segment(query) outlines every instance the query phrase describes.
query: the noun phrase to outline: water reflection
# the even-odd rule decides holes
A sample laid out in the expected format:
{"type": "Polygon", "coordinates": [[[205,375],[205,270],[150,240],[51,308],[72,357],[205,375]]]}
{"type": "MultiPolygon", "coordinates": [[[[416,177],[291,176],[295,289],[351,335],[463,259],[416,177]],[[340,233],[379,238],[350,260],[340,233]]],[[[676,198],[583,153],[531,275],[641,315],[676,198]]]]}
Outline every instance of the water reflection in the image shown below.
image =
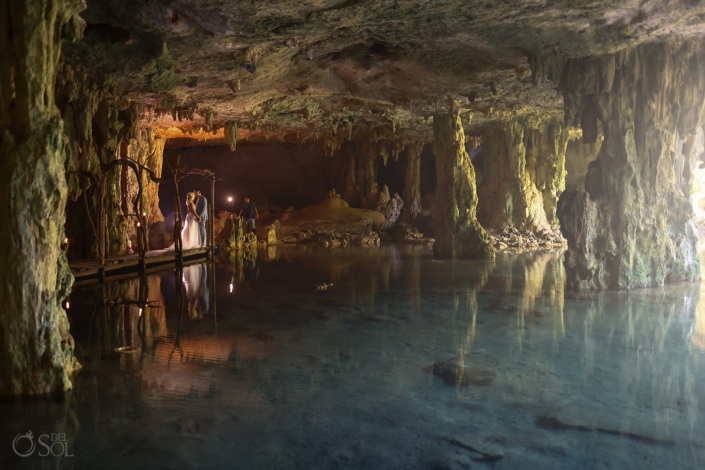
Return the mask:
{"type": "MultiPolygon", "coordinates": [[[[393,246],[317,250],[306,247],[274,247],[164,273],[86,289],[72,293],[72,331],[77,342],[76,353],[84,368],[75,379],[75,390],[65,402],[29,406],[21,402],[0,403],[2,439],[30,429],[65,431],[73,436],[77,468],[231,467],[236,460],[248,468],[318,468],[370,466],[388,468],[465,468],[479,465],[477,448],[494,456],[505,468],[643,467],[643,461],[660,468],[698,468],[705,459],[702,355],[705,348],[705,312],[698,284],[678,284],[656,289],[574,296],[564,292],[565,275],[561,251],[499,255],[496,261],[435,261],[427,248],[393,246]],[[496,360],[496,379],[488,386],[450,386],[422,368],[454,357],[462,367],[469,352],[496,360]]],[[[1,455],[1,468],[31,468],[41,463],[1,455]]]]}

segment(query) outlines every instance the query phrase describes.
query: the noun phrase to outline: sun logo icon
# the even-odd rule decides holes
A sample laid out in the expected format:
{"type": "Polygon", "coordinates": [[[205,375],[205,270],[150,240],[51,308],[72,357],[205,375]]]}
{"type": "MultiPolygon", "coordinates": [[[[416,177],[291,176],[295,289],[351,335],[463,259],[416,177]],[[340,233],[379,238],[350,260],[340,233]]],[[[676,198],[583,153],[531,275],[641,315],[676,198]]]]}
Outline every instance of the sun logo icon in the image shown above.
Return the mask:
{"type": "Polygon", "coordinates": [[[34,451],[36,447],[36,444],[33,439],[33,434],[30,430],[25,434],[21,434],[17,435],[13,441],[13,449],[16,454],[21,457],[27,457],[31,455],[34,451]],[[18,443],[24,439],[29,440],[29,450],[25,450],[25,445],[21,445],[18,451],[18,443]]]}

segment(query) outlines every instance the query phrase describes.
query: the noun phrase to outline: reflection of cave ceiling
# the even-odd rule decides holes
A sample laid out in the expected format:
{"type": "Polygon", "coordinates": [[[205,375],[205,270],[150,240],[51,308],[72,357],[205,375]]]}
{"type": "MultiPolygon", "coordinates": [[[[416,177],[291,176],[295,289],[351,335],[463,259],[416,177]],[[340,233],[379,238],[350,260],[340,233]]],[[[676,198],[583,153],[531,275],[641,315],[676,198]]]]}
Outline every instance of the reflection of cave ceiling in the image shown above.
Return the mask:
{"type": "Polygon", "coordinates": [[[168,115],[154,113],[154,123],[162,128],[202,126],[211,116],[216,128],[227,120],[237,120],[245,138],[252,133],[307,136],[365,131],[421,137],[429,136],[428,116],[447,107],[449,94],[460,104],[466,124],[481,124],[520,115],[562,110],[562,100],[553,82],[534,83],[529,58],[535,55],[555,55],[565,58],[604,54],[645,41],[703,35],[705,6],[697,0],[608,1],[604,0],[346,0],[270,1],[180,0],[90,0],[83,16],[88,24],[83,41],[64,48],[70,63],[90,64],[97,79],[128,93],[130,98],[169,111],[168,115]],[[172,115],[183,119],[174,124],[172,115]]]}

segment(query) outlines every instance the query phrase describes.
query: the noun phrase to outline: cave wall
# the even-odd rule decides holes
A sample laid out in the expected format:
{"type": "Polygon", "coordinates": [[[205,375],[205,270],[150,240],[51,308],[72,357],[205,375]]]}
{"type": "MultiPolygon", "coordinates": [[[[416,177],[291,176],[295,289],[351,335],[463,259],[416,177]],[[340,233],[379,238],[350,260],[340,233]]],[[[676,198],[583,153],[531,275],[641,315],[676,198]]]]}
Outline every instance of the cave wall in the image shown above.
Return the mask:
{"type": "Polygon", "coordinates": [[[566,148],[565,159],[566,179],[565,184],[566,188],[585,190],[585,178],[587,174],[589,164],[594,161],[597,157],[604,139],[601,123],[598,122],[598,134],[594,143],[584,143],[582,136],[582,131],[578,128],[574,128],[579,135],[569,141],[566,148]]]}
{"type": "Polygon", "coordinates": [[[38,394],[71,389],[70,374],[80,366],[73,355],[73,339],[69,333],[68,319],[60,304],[70,291],[73,280],[61,247],[64,237],[64,209],[68,193],[64,165],[66,151],[62,119],[53,97],[62,41],[80,39],[83,24],[78,15],[83,3],[63,0],[12,0],[2,3],[0,19],[0,110],[0,197],[4,202],[0,207],[0,267],[0,294],[3,304],[0,314],[0,394],[38,394]]]}
{"type": "MultiPolygon", "coordinates": [[[[216,192],[215,211],[230,210],[230,205],[227,201],[228,196],[235,196],[235,208],[238,212],[245,195],[249,195],[262,212],[270,206],[277,206],[283,209],[292,206],[298,208],[320,203],[335,184],[334,166],[338,157],[326,156],[323,145],[317,145],[239,142],[234,153],[228,146],[178,148],[170,148],[167,141],[167,147],[164,151],[164,159],[173,165],[179,155],[182,167],[211,169],[222,181],[216,181],[216,192]]],[[[182,201],[188,192],[199,186],[210,203],[210,182],[193,176],[180,181],[179,189],[182,201]]],[[[174,194],[173,185],[161,183],[159,191],[161,210],[168,217],[174,210],[174,194]]]]}
{"type": "Polygon", "coordinates": [[[482,157],[483,166],[482,183],[478,189],[479,195],[478,220],[487,229],[500,230],[507,226],[534,231],[543,231],[557,226],[556,207],[558,198],[565,188],[565,171],[566,147],[571,137],[571,130],[562,125],[562,120],[555,116],[544,119],[518,119],[504,123],[501,127],[489,128],[482,133],[483,148],[482,157]]]}
{"type": "MultiPolygon", "coordinates": [[[[164,138],[155,136],[155,130],[148,127],[138,127],[134,133],[134,137],[124,142],[125,156],[129,159],[137,162],[154,172],[157,179],[162,177],[163,154],[165,142],[164,138]]],[[[153,250],[164,248],[169,245],[164,222],[164,217],[160,209],[159,190],[160,183],[154,182],[146,171],[142,171],[139,176],[141,180],[142,190],[142,208],[147,224],[149,249],[153,250]]],[[[123,166],[120,170],[123,176],[121,180],[121,207],[123,215],[139,213],[139,208],[134,207],[139,188],[137,177],[134,172],[123,166]]],[[[129,219],[128,224],[128,236],[132,246],[136,251],[138,237],[135,219],[129,219]]],[[[161,184],[169,185],[170,181],[161,184]]]]}
{"type": "Polygon", "coordinates": [[[705,94],[705,58],[702,45],[694,42],[673,42],[660,44],[646,44],[604,57],[568,60],[559,85],[565,101],[566,124],[582,126],[584,138],[587,131],[596,137],[597,120],[601,121],[604,137],[597,159],[589,164],[584,190],[565,191],[559,202],[558,214],[569,248],[566,256],[567,284],[575,289],[625,288],[658,285],[668,281],[692,280],[701,276],[691,195],[696,151],[677,148],[678,139],[689,140],[701,125],[705,94]]]}

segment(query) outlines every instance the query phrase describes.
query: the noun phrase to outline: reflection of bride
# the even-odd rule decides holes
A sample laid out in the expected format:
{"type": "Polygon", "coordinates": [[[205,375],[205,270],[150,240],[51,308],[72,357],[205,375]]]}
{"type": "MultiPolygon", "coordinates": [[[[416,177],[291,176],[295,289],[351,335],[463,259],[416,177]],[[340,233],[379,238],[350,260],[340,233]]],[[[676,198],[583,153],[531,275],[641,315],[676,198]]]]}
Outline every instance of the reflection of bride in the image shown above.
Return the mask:
{"type": "Polygon", "coordinates": [[[202,318],[203,314],[208,311],[208,298],[209,294],[207,280],[207,273],[205,264],[198,264],[185,267],[183,271],[183,281],[185,285],[186,292],[188,299],[188,310],[190,318],[202,318]],[[198,303],[200,298],[204,299],[202,303],[198,303]]]}
{"type": "MultiPolygon", "coordinates": [[[[181,233],[182,247],[183,250],[198,248],[200,248],[202,244],[200,239],[199,226],[200,218],[196,213],[194,202],[195,196],[194,192],[187,193],[187,217],[181,233]]],[[[167,250],[175,250],[175,244],[172,244],[167,250]]]]}

